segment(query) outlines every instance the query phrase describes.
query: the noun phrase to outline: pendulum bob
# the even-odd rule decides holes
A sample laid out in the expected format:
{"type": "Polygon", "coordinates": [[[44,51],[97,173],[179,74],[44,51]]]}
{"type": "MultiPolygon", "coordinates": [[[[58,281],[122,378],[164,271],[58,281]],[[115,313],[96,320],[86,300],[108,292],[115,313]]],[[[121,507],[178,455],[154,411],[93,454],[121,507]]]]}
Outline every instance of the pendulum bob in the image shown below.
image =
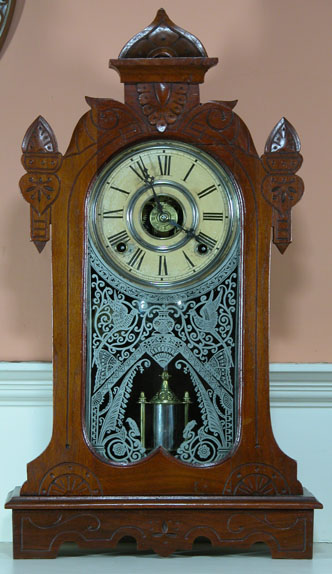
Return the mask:
{"type": "Polygon", "coordinates": [[[170,388],[168,383],[170,376],[167,371],[163,371],[161,376],[162,380],[162,384],[160,389],[150,402],[152,404],[153,412],[153,449],[162,446],[168,451],[172,451],[176,449],[178,430],[181,414],[179,411],[179,407],[181,402],[170,388]]]}
{"type": "Polygon", "coordinates": [[[145,444],[145,428],[146,414],[145,410],[146,404],[150,404],[152,423],[151,449],[161,446],[168,451],[175,451],[178,445],[180,444],[183,431],[184,422],[183,407],[184,402],[180,401],[175,394],[169,387],[169,382],[170,374],[164,370],[161,376],[162,380],[162,384],[159,390],[156,394],[150,401],[146,401],[144,393],[141,393],[139,401],[140,405],[140,415],[141,437],[145,444]]]}
{"type": "Polygon", "coordinates": [[[170,377],[168,371],[163,371],[162,376],[162,384],[160,389],[154,397],[148,402],[144,392],[141,392],[138,402],[140,406],[140,425],[141,445],[149,450],[162,446],[168,451],[175,452],[179,445],[183,439],[183,431],[189,420],[189,406],[191,402],[188,390],[184,394],[183,401],[180,401],[173,391],[170,389],[168,381],[170,377]],[[150,440],[146,441],[147,417],[146,405],[149,405],[149,409],[152,421],[152,429],[150,440]]]}

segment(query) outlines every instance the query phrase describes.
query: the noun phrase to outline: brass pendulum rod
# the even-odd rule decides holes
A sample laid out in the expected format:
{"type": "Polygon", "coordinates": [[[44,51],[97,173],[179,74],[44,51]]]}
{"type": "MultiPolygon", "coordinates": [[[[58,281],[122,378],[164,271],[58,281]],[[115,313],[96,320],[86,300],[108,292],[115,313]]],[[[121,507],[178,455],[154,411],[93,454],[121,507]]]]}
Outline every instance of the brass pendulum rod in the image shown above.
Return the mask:
{"type": "Polygon", "coordinates": [[[184,428],[186,427],[189,421],[189,406],[191,402],[190,399],[189,392],[187,391],[185,391],[184,398],[183,397],[184,409],[184,428]]]}
{"type": "Polygon", "coordinates": [[[140,425],[141,443],[143,447],[144,449],[145,447],[145,436],[146,416],[145,412],[146,404],[146,400],[145,393],[142,391],[140,394],[139,401],[138,401],[140,405],[140,425]]]}

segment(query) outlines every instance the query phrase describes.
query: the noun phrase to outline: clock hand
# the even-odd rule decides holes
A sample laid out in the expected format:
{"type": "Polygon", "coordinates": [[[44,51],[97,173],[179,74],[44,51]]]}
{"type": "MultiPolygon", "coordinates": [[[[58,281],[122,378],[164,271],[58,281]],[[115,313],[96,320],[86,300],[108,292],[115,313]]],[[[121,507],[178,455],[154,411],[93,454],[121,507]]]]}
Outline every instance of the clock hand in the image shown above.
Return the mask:
{"type": "MultiPolygon", "coordinates": [[[[143,177],[145,182],[151,189],[153,193],[157,208],[160,214],[165,214],[163,207],[156,192],[153,184],[155,179],[154,176],[150,175],[148,170],[141,160],[140,170],[141,169],[143,177]]],[[[175,227],[185,232],[188,236],[193,238],[200,244],[206,246],[198,235],[195,234],[193,229],[187,229],[172,219],[168,219],[168,222],[175,227]]]]}
{"type": "Polygon", "coordinates": [[[151,188],[159,213],[163,214],[163,208],[161,204],[157,194],[154,187],[154,176],[150,175],[147,168],[146,167],[142,161],[141,169],[144,179],[145,183],[151,188]]]}
{"type": "Polygon", "coordinates": [[[201,240],[198,235],[195,234],[193,229],[187,229],[182,226],[182,225],[171,219],[169,219],[168,222],[175,227],[182,230],[183,231],[189,236],[193,238],[200,243],[201,243],[201,240]]]}
{"type": "Polygon", "coordinates": [[[164,213],[163,208],[161,204],[158,196],[156,192],[153,184],[154,180],[154,176],[150,176],[150,180],[151,181],[147,182],[152,190],[157,207],[158,210],[160,214],[162,214],[164,213]]]}

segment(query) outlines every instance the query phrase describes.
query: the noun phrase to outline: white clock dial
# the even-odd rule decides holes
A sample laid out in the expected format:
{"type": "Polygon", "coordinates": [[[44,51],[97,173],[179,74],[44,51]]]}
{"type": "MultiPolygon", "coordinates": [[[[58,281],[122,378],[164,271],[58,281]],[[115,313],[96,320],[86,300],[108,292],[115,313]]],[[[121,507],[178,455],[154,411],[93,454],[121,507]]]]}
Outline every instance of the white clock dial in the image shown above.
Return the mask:
{"type": "Polygon", "coordinates": [[[130,148],[107,163],[92,188],[89,205],[90,235],[103,260],[127,280],[155,288],[173,288],[186,285],[204,277],[222,262],[234,241],[239,228],[239,208],[235,183],[226,170],[209,155],[190,145],[173,141],[158,141],[141,144],[130,148]]]}

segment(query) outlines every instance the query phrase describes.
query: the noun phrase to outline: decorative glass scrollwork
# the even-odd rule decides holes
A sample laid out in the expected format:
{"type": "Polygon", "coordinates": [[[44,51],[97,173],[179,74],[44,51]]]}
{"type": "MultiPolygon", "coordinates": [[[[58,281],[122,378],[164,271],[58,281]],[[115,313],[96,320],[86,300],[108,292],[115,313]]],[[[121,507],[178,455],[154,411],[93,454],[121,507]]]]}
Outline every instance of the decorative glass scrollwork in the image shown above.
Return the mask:
{"type": "MultiPolygon", "coordinates": [[[[175,445],[171,453],[182,461],[197,465],[217,462],[227,454],[234,444],[236,427],[237,340],[239,336],[239,248],[235,245],[228,259],[216,275],[177,294],[170,293],[158,298],[155,294],[130,287],[106,266],[90,245],[89,252],[88,306],[90,315],[88,323],[88,375],[86,399],[86,426],[93,449],[107,461],[129,464],[147,455],[156,445],[151,436],[154,430],[151,410],[164,401],[150,401],[160,388],[161,372],[170,371],[172,389],[177,397],[188,397],[178,402],[185,406],[186,418],[177,424],[175,445]],[[144,402],[144,426],[141,419],[144,402]]],[[[178,407],[173,400],[172,410],[178,407]]]]}

